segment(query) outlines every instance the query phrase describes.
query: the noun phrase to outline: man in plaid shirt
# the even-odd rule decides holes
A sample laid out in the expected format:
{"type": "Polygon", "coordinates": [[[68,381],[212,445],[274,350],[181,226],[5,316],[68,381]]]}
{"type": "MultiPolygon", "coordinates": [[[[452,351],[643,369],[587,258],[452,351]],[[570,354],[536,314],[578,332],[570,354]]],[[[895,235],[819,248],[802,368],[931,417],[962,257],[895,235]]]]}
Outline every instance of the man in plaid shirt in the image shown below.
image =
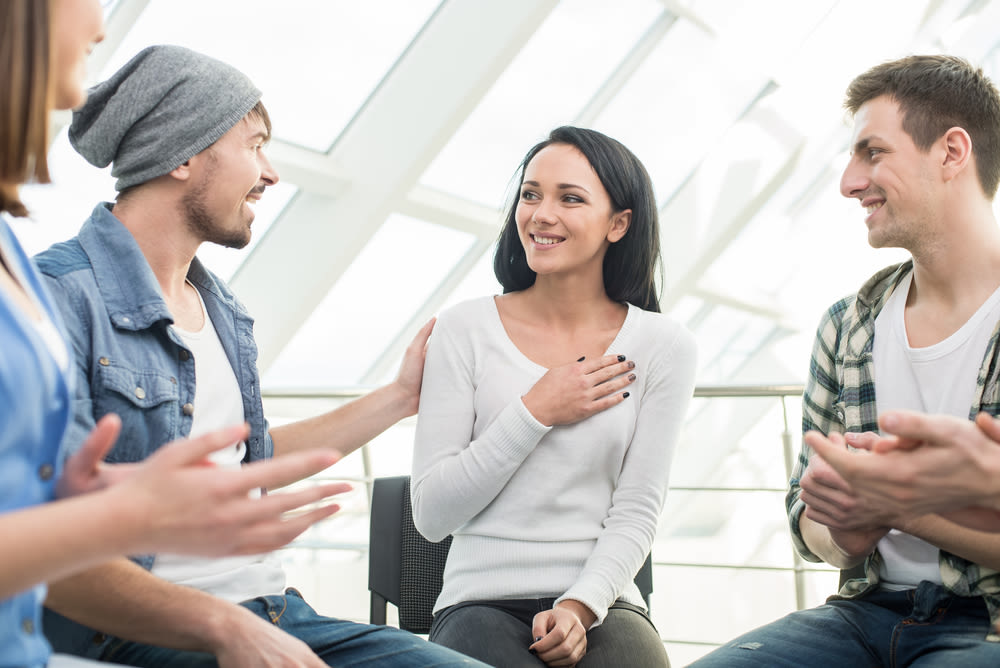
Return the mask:
{"type": "Polygon", "coordinates": [[[993,630],[1000,614],[1000,533],[982,532],[935,514],[914,515],[858,494],[825,460],[812,456],[811,443],[867,449],[878,440],[878,415],[903,409],[972,419],[979,411],[998,414],[998,323],[1000,319],[1000,233],[991,207],[1000,179],[1000,97],[989,79],[962,59],[945,56],[913,56],[874,67],[850,83],[845,105],[855,118],[851,157],[840,182],[843,196],[860,200],[872,247],[902,247],[911,253],[910,261],[879,271],[854,295],[830,307],[818,329],[803,403],[805,442],[793,472],[786,504],[795,546],[805,558],[847,569],[864,564],[864,576],[850,581],[824,605],[795,613],[748,633],[707,656],[697,666],[939,666],[1000,667],[1000,639],[993,630]]]}

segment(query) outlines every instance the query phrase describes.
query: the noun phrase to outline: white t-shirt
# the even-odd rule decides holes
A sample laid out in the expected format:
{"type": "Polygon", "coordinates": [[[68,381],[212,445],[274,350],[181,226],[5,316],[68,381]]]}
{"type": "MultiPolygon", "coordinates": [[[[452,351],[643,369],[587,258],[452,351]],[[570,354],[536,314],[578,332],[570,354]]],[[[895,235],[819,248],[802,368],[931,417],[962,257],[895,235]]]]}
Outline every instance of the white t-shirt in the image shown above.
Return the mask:
{"type": "MultiPolygon", "coordinates": [[[[192,587],[234,602],[238,602],[265,595],[282,594],[285,586],[285,575],[279,560],[273,554],[216,558],[205,558],[161,553],[156,556],[152,570],[154,574],[173,583],[192,587]]],[[[195,362],[196,388],[190,437],[194,438],[205,433],[245,421],[240,388],[222,344],[202,302],[204,325],[199,332],[188,332],[174,325],[174,330],[189,349],[195,362]]],[[[209,458],[219,468],[232,469],[239,468],[246,453],[246,443],[239,442],[213,453],[209,458]]]]}
{"type": "MultiPolygon", "coordinates": [[[[912,280],[912,272],[901,280],[876,319],[873,353],[877,409],[879,414],[890,410],[903,409],[968,418],[975,392],[977,376],[990,338],[1000,315],[1000,287],[995,291],[960,329],[942,341],[927,347],[915,348],[909,347],[904,318],[905,304],[912,280]]],[[[897,590],[911,588],[925,580],[940,584],[939,551],[935,546],[911,535],[894,529],[877,544],[883,560],[880,575],[883,588],[897,590]]]]}

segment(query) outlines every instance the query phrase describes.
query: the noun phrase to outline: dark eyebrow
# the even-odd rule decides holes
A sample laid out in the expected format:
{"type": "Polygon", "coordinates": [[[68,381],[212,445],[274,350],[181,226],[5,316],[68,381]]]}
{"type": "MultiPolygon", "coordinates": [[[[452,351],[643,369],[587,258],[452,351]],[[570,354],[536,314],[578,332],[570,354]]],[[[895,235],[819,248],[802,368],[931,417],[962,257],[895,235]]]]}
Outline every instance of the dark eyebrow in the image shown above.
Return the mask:
{"type": "Polygon", "coordinates": [[[852,150],[852,154],[858,152],[863,151],[868,148],[873,141],[878,142],[882,141],[878,136],[872,135],[858,140],[855,144],[852,150]]]}
{"type": "MultiPolygon", "coordinates": [[[[584,187],[576,184],[566,183],[557,184],[557,188],[561,190],[574,189],[578,189],[590,194],[590,191],[584,187]]],[[[538,187],[541,185],[538,182],[530,180],[526,180],[522,182],[522,186],[525,185],[529,185],[534,187],[538,187]]]]}

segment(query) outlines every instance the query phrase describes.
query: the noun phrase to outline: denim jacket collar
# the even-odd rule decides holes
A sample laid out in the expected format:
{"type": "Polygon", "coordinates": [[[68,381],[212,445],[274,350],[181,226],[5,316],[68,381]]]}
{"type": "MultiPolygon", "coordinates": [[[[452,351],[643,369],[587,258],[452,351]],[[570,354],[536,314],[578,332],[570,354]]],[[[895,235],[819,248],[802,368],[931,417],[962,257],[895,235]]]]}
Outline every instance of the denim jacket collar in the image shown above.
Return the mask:
{"type": "Polygon", "coordinates": [[[102,203],[97,205],[81,229],[78,238],[83,249],[92,260],[92,266],[98,288],[107,307],[110,318],[117,328],[136,331],[149,328],[158,321],[166,320],[171,325],[173,320],[154,274],[132,234],[111,212],[112,203],[102,203]]]}

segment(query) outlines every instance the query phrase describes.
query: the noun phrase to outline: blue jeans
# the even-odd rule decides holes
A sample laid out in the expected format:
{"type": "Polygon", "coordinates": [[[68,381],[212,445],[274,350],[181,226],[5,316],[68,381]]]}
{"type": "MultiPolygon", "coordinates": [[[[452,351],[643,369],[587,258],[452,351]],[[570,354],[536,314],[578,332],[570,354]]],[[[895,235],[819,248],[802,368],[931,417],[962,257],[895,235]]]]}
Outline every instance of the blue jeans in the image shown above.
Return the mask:
{"type": "MultiPolygon", "coordinates": [[[[501,668],[523,667],[544,668],[546,664],[527,650],[532,641],[532,620],[537,613],[552,608],[555,598],[465,602],[440,610],[435,616],[430,632],[430,640],[501,668]]],[[[577,668],[669,668],[669,662],[661,638],[651,621],[642,609],[624,602],[616,602],[609,610],[604,622],[587,633],[587,652],[578,664],[577,668]]]]}
{"type": "Polygon", "coordinates": [[[995,668],[1000,665],[1000,643],[986,641],[991,628],[985,603],[981,597],[958,597],[925,580],[915,589],[894,592],[878,590],[860,599],[832,599],[822,606],[792,613],[781,619],[749,632],[691,664],[691,668],[737,668],[748,667],[771,668],[810,666],[818,668],[849,666],[853,668],[884,667],[929,667],[995,668]]]}
{"type": "MultiPolygon", "coordinates": [[[[448,649],[430,643],[419,637],[392,627],[364,624],[320,616],[308,605],[294,589],[287,589],[285,595],[261,597],[244,602],[243,606],[308,644],[318,656],[329,665],[345,668],[353,666],[388,666],[404,668],[459,666],[476,667],[483,665],[448,649]]],[[[215,657],[206,653],[175,650],[115,639],[103,654],[101,660],[146,668],[218,668],[215,657]]]]}

